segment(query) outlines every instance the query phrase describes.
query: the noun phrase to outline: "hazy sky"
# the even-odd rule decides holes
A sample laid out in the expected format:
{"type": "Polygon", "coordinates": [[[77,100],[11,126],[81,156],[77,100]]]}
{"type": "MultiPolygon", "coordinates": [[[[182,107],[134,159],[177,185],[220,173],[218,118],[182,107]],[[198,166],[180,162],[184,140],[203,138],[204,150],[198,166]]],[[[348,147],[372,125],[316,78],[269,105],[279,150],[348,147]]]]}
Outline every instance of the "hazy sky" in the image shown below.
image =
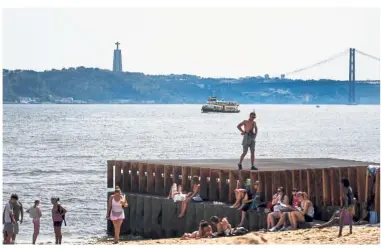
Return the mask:
{"type": "MultiPolygon", "coordinates": [[[[267,73],[274,76],[307,66],[353,47],[378,57],[380,53],[380,9],[302,9],[254,9],[211,9],[162,9],[131,9],[126,8],[114,9],[88,9],[3,9],[3,67],[10,69],[23,69],[44,70],[53,68],[57,69],[80,66],[112,69],[112,56],[116,40],[121,43],[124,71],[142,72],[148,74],[192,74],[208,77],[239,77],[263,75],[267,73]]],[[[291,76],[301,78],[325,78],[348,79],[348,53],[340,58],[325,65],[291,76]]],[[[379,79],[380,63],[362,56],[356,56],[356,79],[379,79]]]]}

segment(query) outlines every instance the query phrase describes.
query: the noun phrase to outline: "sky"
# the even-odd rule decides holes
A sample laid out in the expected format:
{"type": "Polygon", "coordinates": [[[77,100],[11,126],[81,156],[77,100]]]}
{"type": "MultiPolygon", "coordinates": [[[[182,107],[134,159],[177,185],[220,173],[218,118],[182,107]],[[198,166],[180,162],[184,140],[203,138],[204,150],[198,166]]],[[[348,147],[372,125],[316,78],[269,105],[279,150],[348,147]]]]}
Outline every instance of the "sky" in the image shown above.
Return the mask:
{"type": "MultiPolygon", "coordinates": [[[[348,79],[349,51],[345,53],[351,47],[380,58],[380,9],[338,8],[233,8],[229,9],[207,8],[202,9],[156,8],[110,8],[96,9],[86,8],[60,9],[24,8],[22,9],[3,9],[3,67],[7,69],[30,69],[39,71],[81,66],[112,69],[112,58],[116,40],[121,42],[123,70],[148,74],[190,74],[205,77],[241,77],[270,75],[272,78],[286,72],[286,77],[308,79],[330,78],[344,80],[348,79]],[[300,73],[287,75],[287,73],[313,64],[330,57],[343,51],[342,57],[317,67],[300,73]]],[[[356,80],[380,79],[380,62],[356,54],[356,80]]]]}

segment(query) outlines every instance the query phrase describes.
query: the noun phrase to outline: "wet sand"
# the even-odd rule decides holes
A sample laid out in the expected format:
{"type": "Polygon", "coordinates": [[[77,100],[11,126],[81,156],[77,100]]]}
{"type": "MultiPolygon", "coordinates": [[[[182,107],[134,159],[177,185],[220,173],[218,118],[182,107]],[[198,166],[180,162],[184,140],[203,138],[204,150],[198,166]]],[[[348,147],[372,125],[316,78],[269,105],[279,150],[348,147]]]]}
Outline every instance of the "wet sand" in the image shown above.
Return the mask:
{"type": "MultiPolygon", "coordinates": [[[[348,226],[344,228],[342,237],[338,238],[338,227],[332,227],[321,229],[305,229],[293,231],[275,232],[271,233],[253,232],[242,236],[234,237],[226,237],[209,239],[187,240],[181,240],[178,238],[154,240],[128,241],[121,241],[119,244],[129,245],[134,244],[140,245],[169,244],[175,244],[179,245],[184,244],[380,244],[380,227],[374,226],[353,226],[353,235],[348,235],[349,230],[348,226]]],[[[112,241],[102,241],[97,244],[112,244],[112,241]]]]}

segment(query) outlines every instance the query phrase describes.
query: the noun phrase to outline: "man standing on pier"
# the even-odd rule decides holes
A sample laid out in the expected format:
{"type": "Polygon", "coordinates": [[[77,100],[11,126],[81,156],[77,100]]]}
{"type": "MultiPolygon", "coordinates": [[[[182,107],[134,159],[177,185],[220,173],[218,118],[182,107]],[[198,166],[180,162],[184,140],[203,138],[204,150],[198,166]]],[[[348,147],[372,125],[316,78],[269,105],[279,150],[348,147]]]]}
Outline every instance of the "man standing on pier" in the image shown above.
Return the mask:
{"type": "Polygon", "coordinates": [[[248,120],[245,120],[240,123],[239,123],[237,127],[243,137],[242,145],[243,147],[243,152],[240,158],[240,160],[238,164],[238,169],[242,171],[242,162],[248,151],[249,146],[250,147],[251,157],[251,170],[257,170],[257,169],[254,164],[255,154],[255,149],[256,137],[258,132],[258,128],[256,123],[255,120],[256,116],[255,112],[251,112],[248,120]],[[244,130],[242,130],[242,126],[244,126],[244,130]]]}

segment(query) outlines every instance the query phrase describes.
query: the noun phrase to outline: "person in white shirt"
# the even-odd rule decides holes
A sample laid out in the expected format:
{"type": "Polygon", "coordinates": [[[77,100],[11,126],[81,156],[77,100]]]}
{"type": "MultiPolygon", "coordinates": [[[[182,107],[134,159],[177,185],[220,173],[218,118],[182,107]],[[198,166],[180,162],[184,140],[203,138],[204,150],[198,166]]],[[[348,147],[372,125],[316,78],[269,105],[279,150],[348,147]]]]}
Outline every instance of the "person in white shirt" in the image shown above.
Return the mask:
{"type": "Polygon", "coordinates": [[[37,236],[39,235],[40,225],[40,219],[42,215],[41,210],[39,206],[40,202],[39,200],[36,200],[33,206],[26,211],[30,216],[33,220],[34,229],[33,238],[33,244],[37,243],[36,242],[37,236]]]}
{"type": "Polygon", "coordinates": [[[5,239],[4,243],[7,244],[11,244],[12,237],[14,233],[14,226],[16,222],[14,217],[13,208],[12,204],[16,203],[18,198],[17,195],[13,194],[12,194],[10,199],[8,203],[5,205],[3,213],[4,235],[4,239],[5,239]]]}

